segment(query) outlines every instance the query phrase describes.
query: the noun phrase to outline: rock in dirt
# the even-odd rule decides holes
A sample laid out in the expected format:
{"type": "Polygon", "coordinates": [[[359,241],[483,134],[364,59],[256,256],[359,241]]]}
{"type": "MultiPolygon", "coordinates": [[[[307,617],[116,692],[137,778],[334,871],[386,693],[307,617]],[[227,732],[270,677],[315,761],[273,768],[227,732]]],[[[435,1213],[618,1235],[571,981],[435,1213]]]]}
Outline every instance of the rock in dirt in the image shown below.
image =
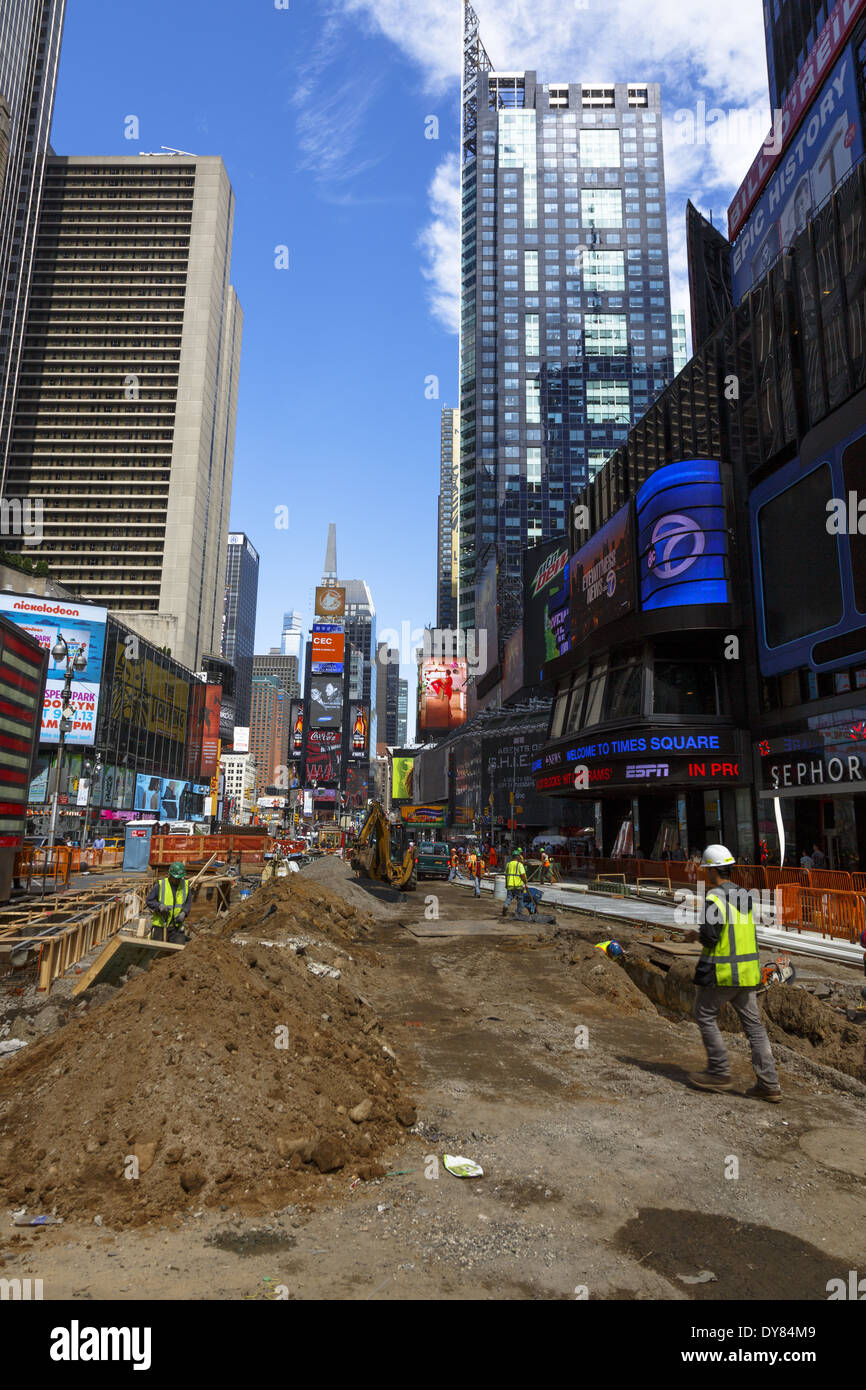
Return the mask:
{"type": "Polygon", "coordinates": [[[349,1117],[354,1123],[359,1124],[366,1120],[369,1116],[372,1110],[372,1101],[367,1098],[349,1111],[349,1117]]]}
{"type": "Polygon", "coordinates": [[[318,1143],[312,1150],[312,1160],[321,1173],[328,1173],[336,1171],[345,1166],[348,1156],[346,1147],[339,1139],[325,1138],[318,1143]]]}

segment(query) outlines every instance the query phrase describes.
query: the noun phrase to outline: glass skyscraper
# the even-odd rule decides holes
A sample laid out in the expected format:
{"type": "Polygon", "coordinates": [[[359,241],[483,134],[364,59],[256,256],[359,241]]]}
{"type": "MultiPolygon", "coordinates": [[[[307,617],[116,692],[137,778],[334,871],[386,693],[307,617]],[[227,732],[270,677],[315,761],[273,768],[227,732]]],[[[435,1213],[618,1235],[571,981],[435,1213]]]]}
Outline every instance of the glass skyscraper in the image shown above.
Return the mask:
{"type": "Polygon", "coordinates": [[[233,664],[236,672],[235,696],[236,706],[235,723],[242,728],[249,724],[257,607],[259,560],[258,553],[244,533],[231,533],[228,537],[225,583],[225,596],[221,651],[222,656],[233,664]]]}
{"type": "Polygon", "coordinates": [[[0,493],[5,493],[6,473],[13,410],[19,374],[22,342],[35,252],[37,225],[41,202],[45,161],[48,150],[66,0],[2,0],[0,7],[0,493]]]}
{"type": "Polygon", "coordinates": [[[465,5],[462,134],[462,270],[460,386],[459,627],[475,627],[476,586],[494,545],[497,549],[500,611],[514,609],[505,592],[520,585],[522,549],[566,529],[570,504],[672,376],[673,368],[660,93],[656,84],[539,83],[535,72],[495,73],[481,42],[475,12],[465,5]]]}

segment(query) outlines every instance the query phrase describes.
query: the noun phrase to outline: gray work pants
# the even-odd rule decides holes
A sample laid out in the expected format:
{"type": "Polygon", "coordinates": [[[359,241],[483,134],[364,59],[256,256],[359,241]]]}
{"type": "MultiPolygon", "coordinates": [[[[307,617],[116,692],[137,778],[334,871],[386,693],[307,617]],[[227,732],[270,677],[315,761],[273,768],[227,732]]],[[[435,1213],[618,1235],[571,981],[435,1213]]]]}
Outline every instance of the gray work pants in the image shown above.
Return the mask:
{"type": "Polygon", "coordinates": [[[725,1002],[730,1003],[738,1016],[750,1046],[753,1069],[760,1083],[770,1088],[778,1088],[779,1082],[768,1037],[760,1017],[754,988],[699,986],[696,991],[694,1016],[707,1052],[708,1072],[715,1076],[729,1075],[730,1069],[727,1047],[717,1021],[720,1008],[725,1002]]]}

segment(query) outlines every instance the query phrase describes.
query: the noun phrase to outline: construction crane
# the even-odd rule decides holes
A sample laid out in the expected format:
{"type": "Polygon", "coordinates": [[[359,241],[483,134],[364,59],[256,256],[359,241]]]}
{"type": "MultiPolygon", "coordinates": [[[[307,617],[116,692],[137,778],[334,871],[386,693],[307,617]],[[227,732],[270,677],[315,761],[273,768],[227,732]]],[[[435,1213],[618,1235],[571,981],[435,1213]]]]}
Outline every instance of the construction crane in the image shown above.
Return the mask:
{"type": "Polygon", "coordinates": [[[402,848],[404,828],[392,826],[381,805],[374,801],[371,805],[351,852],[350,860],[353,870],[362,877],[405,891],[414,891],[417,885],[417,860],[414,848],[402,848]]]}

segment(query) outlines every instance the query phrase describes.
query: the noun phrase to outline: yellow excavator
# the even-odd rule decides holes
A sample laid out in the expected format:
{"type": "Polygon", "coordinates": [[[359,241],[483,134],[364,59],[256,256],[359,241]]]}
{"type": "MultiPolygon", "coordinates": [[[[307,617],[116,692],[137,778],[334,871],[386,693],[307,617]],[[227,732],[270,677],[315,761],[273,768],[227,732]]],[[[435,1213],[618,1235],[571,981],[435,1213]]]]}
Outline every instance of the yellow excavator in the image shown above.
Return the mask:
{"type": "Polygon", "coordinates": [[[363,877],[403,891],[414,891],[417,885],[417,860],[415,850],[404,845],[405,827],[391,825],[380,803],[373,802],[351,852],[350,863],[355,872],[363,877]]]}

